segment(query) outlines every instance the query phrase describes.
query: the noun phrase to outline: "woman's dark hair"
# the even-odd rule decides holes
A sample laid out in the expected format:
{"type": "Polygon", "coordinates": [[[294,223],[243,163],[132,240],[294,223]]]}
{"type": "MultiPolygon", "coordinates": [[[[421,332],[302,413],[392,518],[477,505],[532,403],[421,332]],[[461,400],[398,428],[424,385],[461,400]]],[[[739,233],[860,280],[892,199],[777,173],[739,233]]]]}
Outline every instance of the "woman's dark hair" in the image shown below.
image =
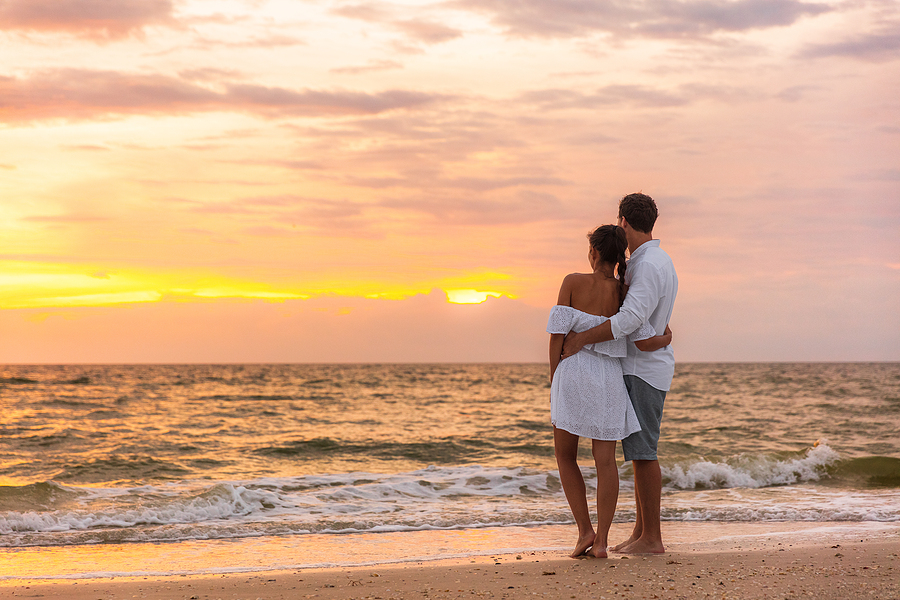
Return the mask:
{"type": "Polygon", "coordinates": [[[602,225],[588,235],[590,245],[599,253],[600,262],[615,264],[619,280],[619,306],[623,303],[626,291],[625,286],[625,274],[626,270],[625,253],[628,246],[624,230],[616,225],[602,225]]]}
{"type": "Polygon", "coordinates": [[[622,198],[619,205],[619,217],[624,217],[632,228],[643,233],[651,233],[656,220],[658,216],[658,210],[654,200],[649,196],[642,193],[633,193],[622,198]]]}

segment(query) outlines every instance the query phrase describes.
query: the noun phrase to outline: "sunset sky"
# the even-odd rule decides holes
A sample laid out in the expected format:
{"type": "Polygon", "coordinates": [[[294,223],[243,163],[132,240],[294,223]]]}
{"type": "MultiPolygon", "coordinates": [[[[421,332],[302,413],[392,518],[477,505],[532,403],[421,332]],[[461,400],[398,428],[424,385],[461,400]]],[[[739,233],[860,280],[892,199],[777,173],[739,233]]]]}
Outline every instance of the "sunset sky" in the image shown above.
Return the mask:
{"type": "Polygon", "coordinates": [[[0,362],[315,362],[546,361],[546,318],[564,274],[588,270],[586,232],[615,219],[619,197],[638,190],[656,198],[661,214],[654,233],[675,262],[681,284],[672,323],[677,361],[900,361],[900,5],[896,0],[799,1],[791,0],[461,0],[389,2],[294,0],[0,0],[0,362]]]}

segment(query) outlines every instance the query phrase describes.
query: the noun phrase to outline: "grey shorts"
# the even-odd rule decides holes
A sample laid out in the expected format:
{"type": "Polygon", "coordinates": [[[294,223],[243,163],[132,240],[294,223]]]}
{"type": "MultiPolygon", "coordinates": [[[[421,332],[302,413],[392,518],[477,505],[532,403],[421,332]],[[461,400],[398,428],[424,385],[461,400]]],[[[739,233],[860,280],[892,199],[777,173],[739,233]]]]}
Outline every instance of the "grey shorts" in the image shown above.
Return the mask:
{"type": "Polygon", "coordinates": [[[636,376],[630,375],[624,375],[624,381],[642,430],[634,433],[622,440],[622,445],[625,461],[640,460],[657,460],[657,448],[660,435],[660,428],[666,392],[655,388],[636,376]]]}

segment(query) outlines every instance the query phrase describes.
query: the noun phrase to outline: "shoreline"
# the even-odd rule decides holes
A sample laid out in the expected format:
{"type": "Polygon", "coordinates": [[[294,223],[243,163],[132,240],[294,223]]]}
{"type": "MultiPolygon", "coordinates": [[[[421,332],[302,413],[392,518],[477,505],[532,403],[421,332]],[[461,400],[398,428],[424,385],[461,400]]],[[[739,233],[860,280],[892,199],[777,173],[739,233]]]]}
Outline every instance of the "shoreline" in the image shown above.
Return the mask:
{"type": "Polygon", "coordinates": [[[166,600],[247,598],[390,599],[520,598],[533,595],[554,600],[580,597],[603,598],[788,598],[813,597],[836,600],[855,597],[900,598],[900,538],[895,537],[839,543],[824,539],[817,544],[767,548],[702,551],[678,550],[655,556],[618,556],[607,559],[569,559],[563,551],[539,551],[376,566],[276,571],[262,573],[75,580],[44,582],[21,581],[1,588],[5,597],[35,597],[89,600],[116,598],[148,598],[166,600]]]}
{"type": "MultiPolygon", "coordinates": [[[[876,598],[900,598],[900,523],[866,522],[697,523],[663,522],[667,553],[657,556],[612,556],[608,559],[570,559],[568,543],[574,541],[574,525],[527,528],[496,528],[359,535],[295,536],[290,538],[81,546],[77,547],[0,549],[4,567],[0,596],[96,600],[100,598],[161,598],[205,600],[299,598],[405,598],[520,597],[521,590],[549,598],[570,598],[580,586],[604,591],[599,597],[708,597],[704,595],[747,598],[792,597],[792,590],[814,593],[818,598],[870,597],[869,590],[877,590],[876,598]],[[344,564],[305,564],[300,555],[274,560],[272,552],[293,553],[318,542],[330,543],[329,554],[342,548],[344,564]],[[419,555],[389,559],[401,542],[419,551],[419,555]],[[851,593],[844,584],[851,579],[865,585],[864,594],[851,593]],[[167,565],[167,569],[114,568],[130,565],[167,565]],[[262,552],[266,563],[253,566],[253,554],[262,552]],[[228,567],[228,560],[243,560],[244,567],[228,567]],[[528,542],[544,542],[543,547],[521,545],[528,542]],[[469,553],[455,552],[462,543],[469,553]],[[718,575],[715,586],[706,585],[718,575]],[[86,565],[93,570],[77,572],[86,565]]],[[[631,523],[612,524],[611,540],[627,537],[631,523]]]]}

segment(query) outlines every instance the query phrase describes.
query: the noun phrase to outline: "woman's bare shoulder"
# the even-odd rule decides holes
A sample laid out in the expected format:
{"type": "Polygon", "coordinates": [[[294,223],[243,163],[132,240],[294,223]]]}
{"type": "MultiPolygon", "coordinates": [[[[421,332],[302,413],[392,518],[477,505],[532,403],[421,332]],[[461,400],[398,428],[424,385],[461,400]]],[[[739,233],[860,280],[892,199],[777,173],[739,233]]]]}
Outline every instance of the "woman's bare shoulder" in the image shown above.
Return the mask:
{"type": "Polygon", "coordinates": [[[580,273],[572,273],[565,276],[561,285],[557,304],[571,306],[573,297],[573,294],[578,294],[583,292],[590,284],[589,279],[591,275],[580,273]]]}
{"type": "Polygon", "coordinates": [[[583,273],[570,273],[564,278],[564,282],[567,282],[575,284],[588,282],[592,276],[591,274],[583,273]]]}

